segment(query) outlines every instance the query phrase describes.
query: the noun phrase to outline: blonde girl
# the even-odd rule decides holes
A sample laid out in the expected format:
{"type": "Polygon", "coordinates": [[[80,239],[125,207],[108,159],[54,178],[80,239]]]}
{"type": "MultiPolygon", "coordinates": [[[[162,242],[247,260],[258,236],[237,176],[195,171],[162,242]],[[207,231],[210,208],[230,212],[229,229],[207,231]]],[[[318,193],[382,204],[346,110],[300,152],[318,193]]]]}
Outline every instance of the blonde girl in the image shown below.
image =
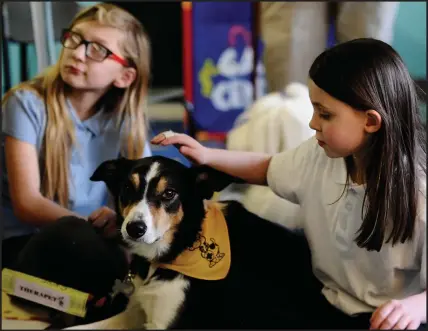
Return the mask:
{"type": "Polygon", "coordinates": [[[114,225],[115,212],[106,206],[107,190],[103,184],[91,182],[89,178],[97,166],[104,161],[121,155],[130,158],[138,158],[151,154],[146,139],[145,108],[150,70],[150,45],[141,23],[129,13],[111,4],[97,4],[78,13],[68,29],[63,31],[62,40],[63,47],[57,63],[32,80],[21,83],[7,92],[2,101],[3,115],[2,127],[4,142],[2,146],[3,174],[2,183],[3,267],[11,265],[21,249],[38,228],[68,214],[86,218],[97,226],[114,225]]]}

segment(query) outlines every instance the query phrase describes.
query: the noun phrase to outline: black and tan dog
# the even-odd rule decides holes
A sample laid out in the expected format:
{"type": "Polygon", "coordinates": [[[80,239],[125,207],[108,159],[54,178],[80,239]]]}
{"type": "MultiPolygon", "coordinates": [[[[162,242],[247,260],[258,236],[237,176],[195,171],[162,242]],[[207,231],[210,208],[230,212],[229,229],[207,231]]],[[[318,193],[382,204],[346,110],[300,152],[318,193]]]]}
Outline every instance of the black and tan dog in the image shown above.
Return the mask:
{"type": "Polygon", "coordinates": [[[292,284],[285,284],[283,279],[291,279],[289,273],[294,273],[286,266],[307,263],[283,248],[301,245],[289,232],[250,213],[236,202],[226,202],[221,205],[208,201],[215,191],[219,191],[237,179],[205,167],[187,167],[173,160],[161,157],[152,157],[134,161],[123,159],[108,161],[100,165],[91,178],[94,181],[104,181],[115,198],[121,237],[134,257],[132,268],[136,275],[133,281],[134,292],[130,295],[128,307],[120,314],[101,322],[77,326],[72,329],[136,329],[197,328],[201,329],[224,328],[279,328],[298,327],[301,316],[291,314],[293,301],[291,297],[294,290],[292,284]]]}

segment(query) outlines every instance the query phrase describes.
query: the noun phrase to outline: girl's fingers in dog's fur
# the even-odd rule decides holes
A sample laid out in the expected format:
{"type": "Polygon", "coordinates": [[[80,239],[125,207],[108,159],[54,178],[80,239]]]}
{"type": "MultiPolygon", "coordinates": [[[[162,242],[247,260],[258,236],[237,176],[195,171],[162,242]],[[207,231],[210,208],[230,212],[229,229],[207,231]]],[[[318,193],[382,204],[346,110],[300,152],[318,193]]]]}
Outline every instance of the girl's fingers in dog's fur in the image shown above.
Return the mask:
{"type": "Polygon", "coordinates": [[[90,215],[88,219],[95,227],[102,228],[106,227],[109,223],[115,224],[116,218],[116,214],[114,211],[107,207],[103,207],[98,210],[94,212],[90,215]]]}
{"type": "Polygon", "coordinates": [[[116,220],[115,214],[114,214],[110,211],[106,210],[102,212],[101,212],[96,219],[92,219],[92,222],[91,220],[93,226],[100,229],[100,230],[104,230],[108,227],[113,226],[115,226],[116,220]]]}
{"type": "Polygon", "coordinates": [[[102,228],[106,227],[108,223],[108,219],[104,218],[99,218],[92,222],[93,226],[97,227],[98,228],[102,228]]]}
{"type": "Polygon", "coordinates": [[[98,209],[96,210],[88,216],[88,220],[91,222],[92,222],[98,218],[103,211],[102,209],[98,209]]]}

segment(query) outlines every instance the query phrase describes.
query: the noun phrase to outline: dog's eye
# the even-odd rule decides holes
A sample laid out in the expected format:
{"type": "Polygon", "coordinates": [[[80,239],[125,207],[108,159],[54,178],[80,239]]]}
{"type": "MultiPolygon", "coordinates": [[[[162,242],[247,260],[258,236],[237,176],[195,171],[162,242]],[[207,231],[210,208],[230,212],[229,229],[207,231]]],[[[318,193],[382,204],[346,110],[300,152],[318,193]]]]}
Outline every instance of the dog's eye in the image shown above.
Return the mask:
{"type": "Polygon", "coordinates": [[[176,196],[176,192],[175,191],[171,189],[167,189],[167,191],[166,189],[162,195],[162,199],[163,198],[166,200],[171,200],[176,196]]]}
{"type": "Polygon", "coordinates": [[[134,191],[135,191],[135,187],[129,182],[125,182],[122,187],[122,189],[123,191],[128,193],[134,191]]]}

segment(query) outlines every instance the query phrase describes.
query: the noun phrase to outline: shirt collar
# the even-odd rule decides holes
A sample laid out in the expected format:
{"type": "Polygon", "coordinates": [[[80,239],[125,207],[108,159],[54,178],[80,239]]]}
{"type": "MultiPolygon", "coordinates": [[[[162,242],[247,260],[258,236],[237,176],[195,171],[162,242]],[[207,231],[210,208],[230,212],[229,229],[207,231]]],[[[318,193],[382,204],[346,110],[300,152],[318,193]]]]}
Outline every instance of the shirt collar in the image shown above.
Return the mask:
{"type": "Polygon", "coordinates": [[[110,117],[109,114],[106,114],[103,108],[99,109],[96,113],[89,118],[83,121],[80,119],[77,113],[70,100],[67,98],[66,102],[73,121],[78,128],[82,129],[86,129],[90,131],[94,136],[100,135],[104,126],[110,117]]]}
{"type": "MultiPolygon", "coordinates": [[[[346,186],[347,174],[345,159],[343,158],[336,158],[338,159],[333,159],[334,164],[333,169],[333,179],[336,184],[346,186]]],[[[357,191],[364,190],[365,190],[366,185],[364,184],[361,185],[356,183],[351,180],[350,180],[348,184],[349,185],[348,189],[352,189],[357,191]]]]}
{"type": "Polygon", "coordinates": [[[333,163],[332,172],[333,179],[336,184],[345,185],[346,183],[347,177],[347,173],[346,166],[344,158],[337,158],[332,160],[333,163]]]}

